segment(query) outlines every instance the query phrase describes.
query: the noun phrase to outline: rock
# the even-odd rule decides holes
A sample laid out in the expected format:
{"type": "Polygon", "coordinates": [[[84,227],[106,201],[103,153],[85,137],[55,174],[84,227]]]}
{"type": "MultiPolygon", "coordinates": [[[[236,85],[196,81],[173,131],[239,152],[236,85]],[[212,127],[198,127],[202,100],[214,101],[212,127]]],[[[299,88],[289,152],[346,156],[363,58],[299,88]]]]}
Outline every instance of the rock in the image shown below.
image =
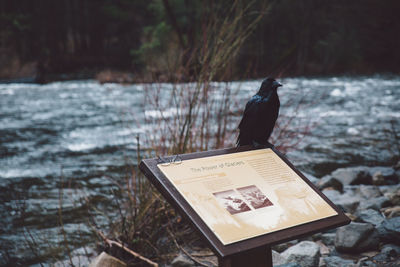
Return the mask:
{"type": "Polygon", "coordinates": [[[276,265],[281,265],[286,263],[286,258],[285,258],[278,252],[274,250],[272,250],[272,259],[274,267],[276,265]]]}
{"type": "Polygon", "coordinates": [[[342,192],[343,188],[343,184],[337,179],[331,176],[332,175],[328,175],[323,177],[318,181],[317,185],[320,190],[327,188],[332,188],[338,191],[342,192]]]}
{"type": "Polygon", "coordinates": [[[378,232],[372,224],[366,223],[357,223],[353,222],[348,225],[339,228],[336,233],[335,243],[335,247],[338,251],[343,252],[350,253],[354,253],[377,249],[379,242],[379,236],[378,232]]]}
{"type": "Polygon", "coordinates": [[[336,235],[336,233],[325,233],[321,235],[321,240],[325,245],[330,246],[334,246],[335,239],[336,235]]]}
{"type": "Polygon", "coordinates": [[[283,264],[275,266],[274,264],[274,267],[303,267],[297,263],[292,262],[292,263],[283,264]]]}
{"type": "Polygon", "coordinates": [[[379,225],[377,229],[379,233],[380,240],[383,242],[387,243],[391,243],[400,244],[400,217],[393,217],[395,218],[386,219],[383,223],[379,225]]]}
{"type": "Polygon", "coordinates": [[[320,254],[322,255],[326,255],[330,254],[331,250],[331,249],[324,244],[323,243],[323,242],[319,240],[319,241],[314,242],[319,245],[320,249],[320,254]]]}
{"type": "Polygon", "coordinates": [[[337,201],[341,197],[341,193],[339,191],[330,189],[325,189],[321,191],[323,192],[322,193],[333,202],[337,201]]]}
{"type": "Polygon", "coordinates": [[[390,244],[386,244],[388,245],[383,246],[380,253],[372,258],[374,261],[379,262],[384,262],[391,261],[399,257],[400,255],[400,247],[395,245],[390,244]]]}
{"type": "Polygon", "coordinates": [[[397,189],[399,190],[390,193],[388,192],[383,195],[388,198],[389,200],[390,198],[391,203],[394,205],[400,205],[400,189],[397,189]]]}
{"type": "Polygon", "coordinates": [[[373,184],[378,185],[393,185],[398,183],[398,175],[397,177],[396,172],[393,168],[389,167],[371,167],[369,170],[370,174],[372,177],[373,184]]]}
{"type": "Polygon", "coordinates": [[[388,255],[393,258],[400,256],[400,246],[398,246],[394,244],[386,244],[382,247],[381,252],[382,253],[384,253],[388,255]]]}
{"type": "Polygon", "coordinates": [[[378,187],[374,185],[360,185],[357,190],[359,194],[363,197],[367,199],[372,198],[374,198],[382,196],[382,194],[378,187]]]}
{"type": "Polygon", "coordinates": [[[103,252],[98,256],[90,263],[89,267],[126,267],[127,265],[125,263],[118,259],[110,255],[105,252],[103,252]]]}
{"type": "Polygon", "coordinates": [[[372,182],[372,177],[370,173],[369,168],[365,166],[360,166],[358,167],[357,167],[340,168],[331,173],[332,177],[336,178],[338,180],[344,185],[348,185],[367,184],[371,184],[372,182]]]}
{"type": "Polygon", "coordinates": [[[369,267],[377,267],[379,266],[375,263],[369,260],[363,260],[365,261],[360,261],[360,263],[356,266],[369,267]]]}
{"type": "Polygon", "coordinates": [[[307,179],[311,181],[314,185],[318,185],[317,184],[320,179],[319,179],[316,177],[308,173],[304,172],[302,172],[307,179]]]}
{"type": "Polygon", "coordinates": [[[325,189],[321,192],[323,193],[335,204],[340,207],[343,211],[351,213],[355,212],[361,200],[363,200],[360,196],[356,195],[349,191],[344,194],[340,194],[340,192],[336,190],[325,189]]]}
{"type": "Polygon", "coordinates": [[[346,194],[342,195],[341,196],[341,197],[334,201],[333,202],[343,210],[346,212],[353,213],[356,211],[362,200],[360,197],[356,196],[350,196],[346,194]]]}
{"type": "Polygon", "coordinates": [[[392,167],[396,170],[400,170],[400,159],[397,163],[398,164],[396,164],[392,167]]]}
{"type": "Polygon", "coordinates": [[[291,240],[291,241],[283,243],[278,244],[273,246],[272,249],[280,253],[284,251],[290,247],[298,243],[298,241],[296,240],[291,240]]]}
{"type": "Polygon", "coordinates": [[[371,209],[366,209],[368,210],[362,210],[357,213],[357,221],[368,223],[370,223],[376,226],[380,225],[385,219],[381,214],[381,213],[375,210],[371,209]]]}
{"type": "Polygon", "coordinates": [[[195,266],[194,262],[187,257],[187,256],[183,254],[180,254],[172,261],[171,266],[174,267],[191,267],[195,266]]]}
{"type": "Polygon", "coordinates": [[[400,184],[396,184],[398,185],[389,185],[379,186],[379,188],[383,195],[387,194],[388,193],[395,193],[400,192],[400,184]]]}
{"type": "Polygon", "coordinates": [[[281,255],[286,258],[286,263],[295,262],[297,263],[303,267],[315,267],[319,265],[320,250],[319,245],[315,243],[310,241],[303,241],[293,246],[284,251],[281,255]]]}
{"type": "Polygon", "coordinates": [[[385,196],[381,196],[381,197],[367,199],[360,202],[359,205],[358,210],[360,210],[373,209],[378,211],[383,208],[391,205],[391,201],[386,197],[385,196]]]}
{"type": "Polygon", "coordinates": [[[394,207],[389,207],[381,209],[381,211],[382,211],[386,218],[391,218],[400,216],[400,206],[396,206],[394,207]]]}
{"type": "Polygon", "coordinates": [[[354,267],[358,266],[351,260],[349,260],[343,259],[337,256],[329,256],[331,257],[327,257],[323,258],[326,267],[341,267],[345,266],[350,267],[354,267]]]}

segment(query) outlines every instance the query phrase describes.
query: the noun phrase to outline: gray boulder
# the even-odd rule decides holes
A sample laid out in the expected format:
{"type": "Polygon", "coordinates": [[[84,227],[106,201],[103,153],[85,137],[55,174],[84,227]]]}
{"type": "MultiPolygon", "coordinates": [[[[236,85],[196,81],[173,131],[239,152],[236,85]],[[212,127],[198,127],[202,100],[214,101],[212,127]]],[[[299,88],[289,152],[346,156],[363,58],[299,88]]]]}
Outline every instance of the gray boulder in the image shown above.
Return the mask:
{"type": "Polygon", "coordinates": [[[281,255],[286,258],[286,263],[294,262],[297,263],[303,267],[315,267],[319,265],[320,252],[318,251],[320,250],[319,245],[313,242],[309,241],[303,241],[291,247],[284,251],[281,255]]]}
{"type": "Polygon", "coordinates": [[[400,244],[400,217],[393,217],[395,218],[386,219],[383,223],[379,225],[377,229],[379,233],[380,240],[383,242],[387,243],[391,243],[400,244]]]}
{"type": "Polygon", "coordinates": [[[292,263],[283,264],[274,266],[275,267],[303,267],[297,263],[292,262],[292,263]]]}
{"type": "Polygon", "coordinates": [[[278,252],[274,250],[272,250],[272,261],[274,266],[277,265],[281,265],[286,263],[286,258],[285,258],[278,252]]]}
{"type": "Polygon", "coordinates": [[[372,184],[372,177],[369,170],[369,167],[363,166],[360,166],[356,167],[340,168],[331,173],[331,176],[335,178],[340,181],[343,185],[349,185],[368,184],[372,184]]]}
{"type": "Polygon", "coordinates": [[[341,227],[336,231],[335,246],[336,250],[340,252],[351,253],[355,253],[362,252],[370,250],[377,250],[379,243],[379,236],[378,232],[372,224],[366,223],[357,223],[353,222],[348,225],[341,227]]]}
{"type": "Polygon", "coordinates": [[[323,177],[318,181],[317,185],[320,190],[327,188],[332,188],[338,191],[342,192],[343,188],[343,184],[337,179],[336,178],[331,176],[332,175],[327,175],[323,177]]]}
{"type": "Polygon", "coordinates": [[[322,243],[326,245],[327,246],[334,246],[335,239],[336,237],[336,233],[325,233],[321,235],[321,239],[322,243]]]}
{"type": "Polygon", "coordinates": [[[395,170],[391,167],[371,167],[369,170],[371,177],[372,175],[373,184],[380,185],[393,185],[398,183],[398,175],[397,175],[395,170]]]}
{"type": "Polygon", "coordinates": [[[314,185],[318,185],[317,184],[320,179],[319,179],[316,177],[308,173],[304,172],[302,172],[307,179],[311,181],[314,185]]]}
{"type": "Polygon", "coordinates": [[[400,184],[396,184],[398,185],[389,185],[379,186],[379,188],[383,195],[387,194],[388,193],[392,193],[397,194],[395,193],[400,192],[400,184]]]}
{"type": "Polygon", "coordinates": [[[351,260],[349,260],[343,259],[337,256],[329,256],[331,257],[327,257],[323,258],[324,262],[326,267],[344,267],[342,266],[351,267],[356,267],[357,265],[351,260]]]}
{"type": "Polygon", "coordinates": [[[126,267],[127,265],[125,263],[118,259],[110,255],[105,252],[103,252],[98,256],[90,263],[89,267],[126,267]]]}
{"type": "Polygon", "coordinates": [[[382,194],[379,188],[375,185],[361,185],[357,188],[357,192],[363,197],[367,199],[374,198],[382,196],[382,194]]]}
{"type": "Polygon", "coordinates": [[[174,267],[191,267],[195,266],[194,262],[187,257],[187,256],[183,254],[180,254],[172,261],[171,266],[174,267]]]}
{"type": "Polygon", "coordinates": [[[382,211],[386,218],[391,218],[400,216],[400,206],[396,206],[392,207],[388,207],[380,210],[382,211]]]}
{"type": "Polygon", "coordinates": [[[400,257],[400,247],[393,244],[387,244],[383,246],[379,254],[373,257],[373,260],[379,262],[383,262],[392,261],[400,257]]]}
{"type": "Polygon", "coordinates": [[[390,200],[386,197],[384,196],[380,196],[382,197],[372,198],[360,201],[359,205],[358,210],[362,210],[371,209],[379,211],[381,209],[389,206],[392,204],[390,200]]]}
{"type": "Polygon", "coordinates": [[[377,211],[372,209],[366,209],[368,210],[363,210],[359,211],[356,215],[357,217],[357,221],[366,223],[370,223],[376,226],[380,225],[385,219],[380,212],[377,211]]]}
{"type": "Polygon", "coordinates": [[[338,191],[337,190],[325,189],[326,190],[322,190],[322,193],[333,202],[334,202],[340,199],[341,197],[341,193],[338,191]]]}
{"type": "Polygon", "coordinates": [[[341,208],[346,212],[350,213],[354,213],[357,209],[360,204],[363,200],[360,196],[356,195],[345,194],[341,195],[340,196],[337,200],[333,201],[334,203],[335,204],[341,208]]]}
{"type": "Polygon", "coordinates": [[[352,193],[352,191],[348,190],[349,191],[344,194],[340,194],[340,192],[336,190],[330,190],[326,189],[321,192],[326,196],[335,204],[340,207],[340,208],[346,212],[352,213],[355,212],[363,198],[362,198],[358,195],[352,193]]]}

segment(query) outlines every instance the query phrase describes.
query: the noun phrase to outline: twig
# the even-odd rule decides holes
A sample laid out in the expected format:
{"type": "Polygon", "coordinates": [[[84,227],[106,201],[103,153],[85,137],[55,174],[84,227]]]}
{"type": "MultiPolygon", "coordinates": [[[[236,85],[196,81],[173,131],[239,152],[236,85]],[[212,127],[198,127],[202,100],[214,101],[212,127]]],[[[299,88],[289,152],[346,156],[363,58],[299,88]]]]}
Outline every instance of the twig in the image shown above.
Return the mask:
{"type": "Polygon", "coordinates": [[[193,261],[197,264],[205,267],[209,267],[209,266],[205,264],[198,260],[194,257],[181,246],[178,243],[176,239],[170,229],[167,228],[167,230],[174,242],[177,248],[180,250],[193,261]]]}
{"type": "Polygon", "coordinates": [[[130,254],[139,259],[147,263],[152,266],[158,267],[159,265],[156,263],[134,251],[128,248],[122,244],[113,240],[108,239],[101,231],[97,231],[97,232],[104,241],[105,242],[111,247],[112,245],[116,245],[117,247],[121,248],[130,254]]]}

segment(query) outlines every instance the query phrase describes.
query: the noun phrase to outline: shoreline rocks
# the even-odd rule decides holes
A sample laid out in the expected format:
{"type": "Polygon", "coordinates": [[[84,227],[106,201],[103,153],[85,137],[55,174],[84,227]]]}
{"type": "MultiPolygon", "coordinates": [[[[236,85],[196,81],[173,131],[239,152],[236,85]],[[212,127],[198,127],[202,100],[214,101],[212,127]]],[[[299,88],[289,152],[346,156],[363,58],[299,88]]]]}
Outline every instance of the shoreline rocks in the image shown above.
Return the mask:
{"type": "MultiPolygon", "coordinates": [[[[318,233],[303,240],[294,240],[274,246],[272,252],[274,266],[329,267],[347,266],[351,267],[376,266],[400,266],[400,170],[388,167],[372,167],[361,166],[337,169],[330,174],[319,179],[311,175],[305,174],[334,204],[343,209],[352,220],[351,224],[322,233],[318,233]]],[[[178,254],[174,260],[168,265],[159,266],[182,266],[195,267],[200,266],[181,254],[178,254]]]]}

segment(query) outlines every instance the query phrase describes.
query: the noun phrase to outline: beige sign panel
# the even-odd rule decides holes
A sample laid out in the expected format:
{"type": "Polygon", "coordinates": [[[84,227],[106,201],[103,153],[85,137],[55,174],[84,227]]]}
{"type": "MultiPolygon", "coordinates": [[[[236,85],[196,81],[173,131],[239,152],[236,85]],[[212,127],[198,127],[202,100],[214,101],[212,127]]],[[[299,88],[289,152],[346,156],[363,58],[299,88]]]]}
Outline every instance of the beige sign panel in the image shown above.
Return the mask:
{"type": "Polygon", "coordinates": [[[336,215],[336,211],[329,205],[301,178],[278,156],[270,149],[256,150],[176,162],[168,165],[164,164],[158,164],[159,168],[220,240],[225,245],[272,232],[336,215]]]}

